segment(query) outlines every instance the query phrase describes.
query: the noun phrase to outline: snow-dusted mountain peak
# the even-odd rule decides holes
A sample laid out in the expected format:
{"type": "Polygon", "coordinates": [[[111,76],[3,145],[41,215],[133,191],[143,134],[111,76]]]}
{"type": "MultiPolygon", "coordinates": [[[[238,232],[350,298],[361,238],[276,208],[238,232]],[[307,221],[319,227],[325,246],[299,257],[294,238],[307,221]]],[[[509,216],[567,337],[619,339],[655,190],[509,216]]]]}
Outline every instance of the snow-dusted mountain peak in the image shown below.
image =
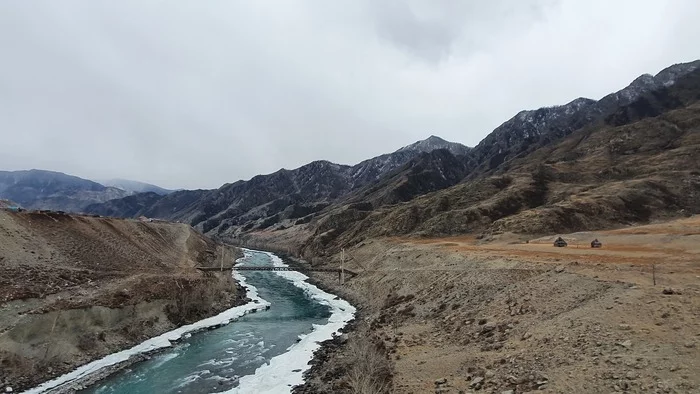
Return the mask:
{"type": "Polygon", "coordinates": [[[470,148],[464,145],[458,143],[447,141],[435,135],[432,135],[424,140],[419,141],[400,149],[396,152],[413,151],[424,152],[428,153],[438,149],[446,149],[456,155],[462,155],[469,151],[470,148]]]}

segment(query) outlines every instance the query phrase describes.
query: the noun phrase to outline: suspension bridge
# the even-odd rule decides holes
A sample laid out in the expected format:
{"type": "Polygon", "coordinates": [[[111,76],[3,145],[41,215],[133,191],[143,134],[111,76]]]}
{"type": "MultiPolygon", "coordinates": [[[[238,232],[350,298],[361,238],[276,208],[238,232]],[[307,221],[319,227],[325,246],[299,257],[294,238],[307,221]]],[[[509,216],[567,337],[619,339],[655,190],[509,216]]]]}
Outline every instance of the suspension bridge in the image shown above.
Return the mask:
{"type": "Polygon", "coordinates": [[[214,272],[231,271],[231,270],[238,271],[294,271],[303,273],[306,272],[319,272],[338,273],[338,279],[340,284],[344,284],[346,274],[350,275],[351,278],[357,276],[357,273],[346,269],[343,267],[345,260],[345,250],[342,249],[340,268],[325,268],[303,267],[275,266],[232,266],[224,265],[224,257],[222,252],[221,263],[219,267],[215,267],[211,266],[207,267],[201,266],[196,266],[195,268],[205,273],[205,275],[210,275],[214,272]]]}
{"type": "Polygon", "coordinates": [[[197,269],[204,272],[232,271],[294,271],[303,273],[308,272],[316,272],[337,273],[340,284],[344,283],[346,275],[353,277],[357,275],[357,273],[347,269],[342,268],[324,268],[302,267],[291,267],[269,266],[232,266],[226,267],[222,266],[218,267],[208,267],[196,266],[197,269]]]}

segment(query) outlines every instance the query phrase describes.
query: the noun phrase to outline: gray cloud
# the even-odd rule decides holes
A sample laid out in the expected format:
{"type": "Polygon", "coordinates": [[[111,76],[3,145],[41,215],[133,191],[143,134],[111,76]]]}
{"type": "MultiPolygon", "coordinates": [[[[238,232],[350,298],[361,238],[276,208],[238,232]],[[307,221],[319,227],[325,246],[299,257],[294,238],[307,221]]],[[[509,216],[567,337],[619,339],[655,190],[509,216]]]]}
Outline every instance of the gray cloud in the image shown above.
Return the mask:
{"type": "Polygon", "coordinates": [[[211,187],[319,159],[351,164],[434,134],[472,146],[519,110],[563,103],[580,96],[598,98],[625,85],[641,73],[657,71],[673,63],[694,60],[698,55],[694,38],[700,36],[700,6],[695,0],[648,1],[502,0],[489,2],[362,0],[350,1],[294,0],[274,2],[98,0],[49,2],[10,0],[0,2],[0,131],[0,169],[45,168],[93,178],[121,177],[153,182],[166,187],[211,187]]]}

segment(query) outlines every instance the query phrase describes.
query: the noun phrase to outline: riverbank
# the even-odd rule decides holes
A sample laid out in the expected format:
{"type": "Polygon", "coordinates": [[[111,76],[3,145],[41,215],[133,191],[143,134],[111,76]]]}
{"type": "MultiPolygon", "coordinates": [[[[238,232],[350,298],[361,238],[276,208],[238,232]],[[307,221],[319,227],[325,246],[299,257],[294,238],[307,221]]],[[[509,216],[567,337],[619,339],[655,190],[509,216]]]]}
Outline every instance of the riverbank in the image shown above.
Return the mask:
{"type": "MultiPolygon", "coordinates": [[[[309,368],[322,343],[337,336],[348,324],[355,319],[356,308],[345,300],[320,288],[311,282],[309,277],[299,272],[289,271],[277,271],[276,274],[290,281],[297,287],[303,290],[309,298],[322,305],[329,307],[331,314],[326,324],[322,325],[314,325],[310,333],[299,336],[298,342],[287,349],[287,351],[273,358],[267,363],[256,370],[254,374],[242,377],[239,386],[227,393],[278,393],[286,391],[293,387],[303,384],[309,368]]],[[[266,252],[271,259],[274,266],[288,266],[289,262],[270,252],[266,252]]]]}
{"type": "MultiPolygon", "coordinates": [[[[296,288],[296,299],[304,299],[317,305],[329,308],[329,315],[321,324],[314,323],[310,332],[302,330],[295,344],[293,340],[297,334],[289,338],[289,347],[280,354],[273,357],[253,372],[233,369],[226,375],[211,375],[210,368],[217,365],[225,371],[230,360],[239,359],[246,365],[244,353],[239,353],[230,343],[241,342],[239,338],[246,338],[244,342],[258,346],[265,353],[276,348],[278,343],[270,341],[278,336],[280,330],[274,322],[269,331],[272,336],[257,337],[264,328],[253,329],[248,336],[244,327],[243,332],[235,334],[227,328],[221,328],[213,337],[217,342],[206,345],[222,354],[218,357],[208,351],[203,352],[197,347],[205,345],[194,332],[221,326],[249,312],[262,309],[267,311],[258,313],[241,326],[246,327],[259,317],[261,322],[278,321],[279,313],[287,314],[291,311],[290,306],[279,306],[279,299],[272,305],[261,298],[256,288],[242,276],[236,272],[236,279],[248,289],[248,295],[254,302],[227,311],[221,314],[150,339],[128,350],[110,355],[33,389],[27,392],[34,394],[48,390],[53,393],[73,392],[84,388],[110,375],[110,378],[91,389],[101,393],[104,388],[109,392],[150,392],[155,389],[167,392],[180,384],[175,382],[173,387],[158,379],[142,385],[146,375],[157,379],[165,373],[173,374],[183,382],[190,382],[188,375],[194,377],[204,373],[220,384],[226,381],[236,382],[238,386],[227,392],[234,393],[279,393],[303,382],[302,374],[308,369],[308,364],[320,342],[332,337],[354,317],[354,309],[349,303],[306,282],[307,277],[297,272],[257,273],[253,281],[262,284],[264,294],[274,299],[273,291],[291,294],[284,286],[296,288]],[[184,354],[203,354],[211,354],[212,359],[190,358],[184,354]],[[161,354],[163,350],[176,344],[187,337],[187,342],[161,354]],[[111,375],[128,367],[130,372],[117,377],[111,375]],[[138,365],[131,366],[143,360],[150,360],[138,365]],[[282,278],[270,281],[270,276],[282,278]],[[235,354],[235,358],[229,360],[229,354],[235,354]],[[281,287],[272,283],[286,283],[281,287]],[[244,374],[240,379],[234,374],[244,374]],[[190,370],[187,363],[193,363],[190,370]],[[168,368],[159,372],[158,368],[168,368]],[[173,371],[173,367],[182,369],[173,371]]],[[[282,260],[272,254],[245,250],[245,258],[251,258],[255,255],[264,255],[273,266],[284,266],[282,260]]],[[[318,306],[293,316],[314,316],[318,306]]],[[[250,354],[254,363],[260,355],[259,350],[250,354]]],[[[258,256],[254,264],[262,263],[258,256]]],[[[244,260],[240,263],[250,263],[244,260]]]]}
{"type": "Polygon", "coordinates": [[[142,342],[130,348],[104,357],[84,365],[69,373],[52,380],[43,383],[24,392],[28,394],[38,394],[48,392],[53,394],[70,393],[86,388],[107,377],[134,364],[147,359],[166,348],[171,347],[182,339],[203,330],[213,329],[229,323],[245,314],[268,308],[270,304],[259,297],[255,288],[248,285],[242,275],[235,275],[238,291],[241,295],[239,304],[222,312],[194,323],[185,325],[142,342]]]}
{"type": "Polygon", "coordinates": [[[4,273],[0,278],[0,390],[20,391],[65,374],[83,365],[185,325],[219,313],[243,302],[243,297],[230,275],[203,275],[195,266],[210,266],[224,259],[235,259],[241,251],[215,243],[182,223],[147,223],[131,220],[89,217],[57,213],[25,212],[17,213],[0,211],[0,264],[4,273]]]}
{"type": "MultiPolygon", "coordinates": [[[[371,307],[365,304],[369,301],[339,283],[336,274],[323,274],[315,272],[307,281],[325,291],[351,301],[356,308],[355,318],[339,331],[337,335],[320,343],[319,347],[314,353],[308,369],[303,376],[304,383],[293,387],[292,394],[312,394],[322,392],[340,393],[364,388],[368,392],[382,393],[391,389],[391,367],[388,354],[381,341],[366,323],[368,319],[363,316],[371,314],[371,307]]],[[[307,261],[280,252],[281,257],[289,266],[302,270],[311,266],[307,261]]]]}
{"type": "MultiPolygon", "coordinates": [[[[359,319],[348,335],[328,343],[317,353],[315,364],[306,377],[306,384],[294,389],[298,393],[324,392],[349,393],[362,384],[383,386],[375,381],[358,381],[357,354],[374,361],[362,344],[369,343],[388,362],[372,364],[379,370],[387,366],[393,393],[453,392],[525,392],[539,389],[548,392],[699,392],[700,378],[691,372],[700,368],[700,267],[695,257],[700,253],[700,223],[698,217],[667,223],[608,231],[562,235],[569,241],[569,248],[553,248],[549,237],[540,239],[505,234],[486,241],[467,236],[441,239],[413,238],[372,239],[347,250],[346,267],[360,274],[342,286],[346,298],[358,300],[359,319]],[[590,238],[603,241],[603,249],[577,246],[590,238]]],[[[337,279],[314,274],[330,290],[338,293],[337,279]]],[[[331,256],[322,266],[337,267],[340,256],[331,256]]]]}
{"type": "Polygon", "coordinates": [[[181,340],[202,330],[213,329],[230,323],[236,319],[248,313],[266,309],[270,304],[258,297],[256,289],[251,286],[247,285],[243,276],[237,275],[235,279],[240,283],[241,289],[247,289],[245,301],[242,305],[236,306],[211,317],[178,328],[147,340],[129,349],[109,355],[103,358],[82,366],[74,371],[42,384],[24,392],[28,394],[38,394],[50,391],[52,394],[69,393],[86,388],[115,373],[129,366],[147,359],[166,348],[173,346],[181,340]]]}

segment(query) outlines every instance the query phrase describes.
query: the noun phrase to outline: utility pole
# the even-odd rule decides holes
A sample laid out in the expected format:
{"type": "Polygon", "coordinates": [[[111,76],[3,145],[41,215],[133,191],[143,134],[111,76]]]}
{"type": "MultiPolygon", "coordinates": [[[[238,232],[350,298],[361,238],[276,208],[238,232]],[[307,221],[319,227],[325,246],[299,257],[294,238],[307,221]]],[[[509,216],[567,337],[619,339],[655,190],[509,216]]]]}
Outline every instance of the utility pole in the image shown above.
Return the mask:
{"type": "Polygon", "coordinates": [[[220,268],[220,272],[223,272],[223,266],[224,256],[226,249],[225,245],[222,245],[221,263],[220,268]]]}
{"type": "Polygon", "coordinates": [[[344,284],[344,277],[345,279],[344,271],[344,267],[343,269],[345,257],[345,251],[343,247],[341,250],[341,262],[340,267],[341,281],[341,285],[344,284]]]}
{"type": "Polygon", "coordinates": [[[652,264],[652,270],[653,284],[655,287],[656,283],[655,268],[655,264],[652,264]]]}

